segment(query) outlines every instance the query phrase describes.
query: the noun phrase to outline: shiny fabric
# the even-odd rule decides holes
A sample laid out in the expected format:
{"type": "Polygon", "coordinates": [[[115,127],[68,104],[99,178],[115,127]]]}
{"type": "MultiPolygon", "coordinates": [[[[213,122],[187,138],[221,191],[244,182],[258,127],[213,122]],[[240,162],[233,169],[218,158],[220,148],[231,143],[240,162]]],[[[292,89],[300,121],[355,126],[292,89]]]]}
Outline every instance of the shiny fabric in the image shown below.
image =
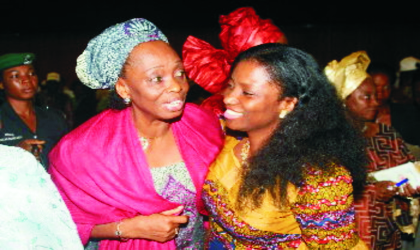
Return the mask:
{"type": "Polygon", "coordinates": [[[289,205],[284,208],[280,208],[274,205],[272,197],[268,195],[263,199],[261,207],[251,211],[245,202],[242,206],[242,210],[238,211],[235,205],[240,184],[240,176],[241,166],[233,151],[239,141],[233,137],[227,136],[224,148],[210,168],[203,190],[203,197],[210,214],[210,236],[209,243],[210,249],[313,249],[324,248],[347,249],[367,249],[365,245],[359,238],[355,232],[354,212],[352,190],[352,179],[348,171],[343,167],[332,164],[333,171],[328,174],[316,168],[308,167],[303,185],[299,188],[289,184],[288,191],[289,205]]]}
{"type": "MultiPolygon", "coordinates": [[[[105,111],[86,122],[63,138],[50,154],[51,165],[50,170],[53,180],[58,187],[68,207],[77,226],[82,242],[86,244],[95,225],[113,222],[139,215],[148,215],[175,208],[181,204],[166,200],[156,192],[150,170],[138,138],[137,132],[134,126],[131,107],[121,111],[109,110],[105,111]]],[[[218,119],[212,114],[199,108],[195,105],[187,104],[181,119],[172,123],[171,129],[196,190],[196,199],[198,211],[205,213],[201,197],[202,186],[209,166],[219,152],[223,145],[223,136],[218,119]]],[[[175,249],[174,240],[163,243],[139,239],[131,239],[126,242],[106,239],[100,242],[100,249],[175,249]]]]}
{"type": "Polygon", "coordinates": [[[188,77],[198,84],[206,90],[213,94],[217,93],[225,87],[228,79],[232,62],[239,53],[251,47],[265,43],[273,43],[277,42],[284,43],[288,43],[285,35],[268,19],[264,20],[259,17],[251,7],[242,7],[227,15],[221,15],[219,21],[221,28],[221,32],[219,36],[223,49],[217,49],[208,43],[192,36],[189,36],[184,44],[182,53],[183,57],[184,65],[188,77]]]}
{"type": "Polygon", "coordinates": [[[336,60],[331,61],[325,68],[324,71],[327,77],[335,86],[338,94],[341,99],[344,100],[369,76],[366,70],[370,63],[370,59],[365,51],[359,51],[351,54],[345,57],[339,62],[336,60]]]}
{"type": "MultiPolygon", "coordinates": [[[[355,202],[357,229],[360,236],[371,249],[401,249],[401,233],[393,217],[393,206],[396,205],[401,208],[408,206],[408,203],[396,197],[389,202],[383,202],[376,199],[376,192],[373,184],[368,184],[365,188],[362,198],[355,202]]],[[[411,155],[400,136],[396,132],[393,128],[383,124],[370,124],[373,126],[378,126],[378,132],[373,136],[368,139],[368,148],[369,164],[367,168],[368,173],[389,168],[411,161],[415,160],[413,155],[411,155]]]]}

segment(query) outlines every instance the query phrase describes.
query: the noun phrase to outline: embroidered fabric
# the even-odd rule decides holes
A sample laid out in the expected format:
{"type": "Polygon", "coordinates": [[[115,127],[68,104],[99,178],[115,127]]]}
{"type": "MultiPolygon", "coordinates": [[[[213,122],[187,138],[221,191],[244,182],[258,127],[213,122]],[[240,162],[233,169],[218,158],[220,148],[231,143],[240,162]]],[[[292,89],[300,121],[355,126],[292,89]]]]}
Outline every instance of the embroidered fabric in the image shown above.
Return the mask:
{"type": "Polygon", "coordinates": [[[203,249],[204,245],[204,235],[203,218],[198,212],[195,198],[196,194],[196,190],[184,162],[180,162],[171,165],[155,168],[151,168],[152,177],[157,193],[169,201],[185,205],[184,206],[183,215],[189,216],[189,222],[184,226],[180,227],[179,233],[175,240],[177,249],[203,249]]]}
{"type": "Polygon", "coordinates": [[[65,204],[47,172],[43,168],[30,153],[16,147],[0,145],[0,191],[0,226],[0,249],[83,249],[76,227],[65,204]]]}

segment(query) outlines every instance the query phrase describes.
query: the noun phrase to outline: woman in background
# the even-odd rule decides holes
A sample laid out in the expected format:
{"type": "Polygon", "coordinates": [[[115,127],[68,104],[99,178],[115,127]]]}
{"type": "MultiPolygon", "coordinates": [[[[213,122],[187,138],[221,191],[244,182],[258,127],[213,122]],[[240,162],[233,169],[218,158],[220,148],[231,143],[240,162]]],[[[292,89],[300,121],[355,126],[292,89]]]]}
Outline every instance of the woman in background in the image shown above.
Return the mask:
{"type": "Polygon", "coordinates": [[[40,161],[44,168],[48,170],[48,153],[64,134],[68,133],[68,128],[67,123],[64,117],[59,111],[52,108],[48,109],[34,105],[34,100],[38,87],[38,77],[34,65],[35,55],[31,53],[11,53],[0,56],[0,88],[4,89],[5,97],[6,101],[0,106],[0,115],[2,118],[0,125],[0,144],[11,146],[18,146],[34,154],[36,158],[40,161]]]}
{"type": "MultiPolygon", "coordinates": [[[[411,161],[415,160],[402,139],[393,128],[382,123],[375,123],[375,119],[378,112],[378,102],[376,98],[376,88],[370,76],[366,73],[370,60],[365,51],[359,51],[346,56],[339,62],[335,60],[329,63],[325,69],[326,75],[335,86],[340,97],[343,101],[349,115],[355,122],[357,126],[364,135],[368,144],[366,149],[369,158],[369,162],[366,167],[368,173],[387,169],[411,161]]],[[[414,232],[415,226],[408,212],[409,202],[404,198],[412,196],[420,190],[415,190],[407,183],[402,190],[395,187],[395,183],[388,181],[376,182],[369,179],[361,198],[355,204],[356,210],[357,228],[360,236],[371,249],[401,249],[401,231],[411,234],[414,232]]]]}

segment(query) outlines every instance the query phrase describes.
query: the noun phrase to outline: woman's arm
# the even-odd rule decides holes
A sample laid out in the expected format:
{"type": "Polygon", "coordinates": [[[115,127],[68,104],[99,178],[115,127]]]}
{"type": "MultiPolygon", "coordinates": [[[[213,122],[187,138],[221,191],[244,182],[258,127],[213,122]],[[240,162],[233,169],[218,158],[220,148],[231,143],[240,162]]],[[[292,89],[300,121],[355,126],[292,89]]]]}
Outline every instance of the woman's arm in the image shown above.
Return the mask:
{"type": "Polygon", "coordinates": [[[326,248],[345,249],[350,249],[359,243],[359,238],[355,231],[355,213],[353,205],[352,186],[352,179],[349,173],[345,168],[338,166],[331,166],[334,170],[327,174],[321,170],[310,169],[305,177],[305,181],[299,189],[296,202],[292,205],[292,209],[299,224],[302,232],[302,238],[310,249],[326,248]]]}
{"type": "Polygon", "coordinates": [[[165,211],[159,214],[153,214],[149,216],[144,216],[140,215],[132,218],[123,219],[121,221],[97,225],[93,227],[91,234],[91,238],[106,239],[114,238],[129,239],[134,239],[141,238],[161,242],[165,242],[172,239],[177,235],[180,225],[188,222],[188,216],[178,216],[173,214],[179,214],[183,209],[182,205],[174,209],[165,211]],[[119,231],[120,235],[115,232],[119,231]]]}

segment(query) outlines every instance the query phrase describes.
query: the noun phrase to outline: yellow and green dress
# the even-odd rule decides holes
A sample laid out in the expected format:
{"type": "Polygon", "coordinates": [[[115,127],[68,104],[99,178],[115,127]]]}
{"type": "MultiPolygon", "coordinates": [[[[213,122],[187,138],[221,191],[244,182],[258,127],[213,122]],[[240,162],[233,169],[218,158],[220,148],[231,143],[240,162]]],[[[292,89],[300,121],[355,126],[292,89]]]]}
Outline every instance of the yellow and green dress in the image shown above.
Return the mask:
{"type": "Polygon", "coordinates": [[[235,156],[233,149],[240,142],[236,138],[227,136],[224,148],[211,167],[203,189],[203,198],[210,215],[210,226],[209,249],[305,249],[320,248],[343,249],[367,249],[366,245],[361,241],[355,232],[355,224],[352,189],[352,179],[350,174],[344,167],[336,165],[330,166],[335,169],[327,173],[314,167],[309,167],[306,172],[305,180],[299,188],[289,184],[288,191],[289,206],[282,208],[275,206],[272,197],[266,194],[260,207],[252,210],[246,207],[238,211],[235,204],[240,184],[241,164],[235,156]]]}

